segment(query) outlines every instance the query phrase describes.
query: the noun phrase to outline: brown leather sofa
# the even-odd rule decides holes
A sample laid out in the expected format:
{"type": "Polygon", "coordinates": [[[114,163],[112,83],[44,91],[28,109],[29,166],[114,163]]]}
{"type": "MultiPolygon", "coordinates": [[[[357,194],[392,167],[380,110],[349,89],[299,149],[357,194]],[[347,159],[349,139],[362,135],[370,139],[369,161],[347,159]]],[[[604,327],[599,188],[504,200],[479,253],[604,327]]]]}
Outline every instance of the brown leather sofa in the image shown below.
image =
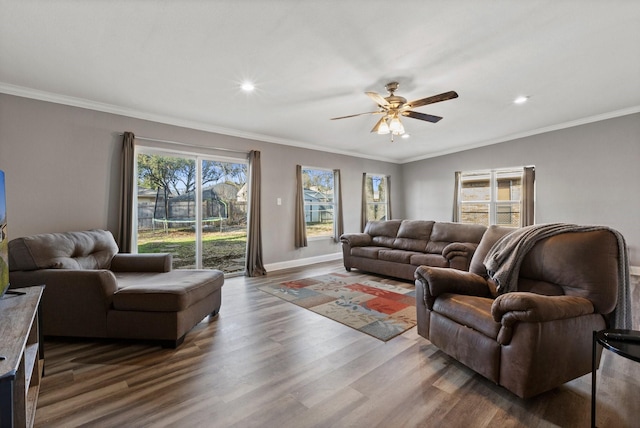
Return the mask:
{"type": "Polygon", "coordinates": [[[443,351],[487,378],[523,398],[530,397],[551,389],[591,371],[592,332],[611,325],[612,315],[618,302],[618,290],[621,285],[621,246],[616,234],[607,229],[584,232],[563,233],[537,241],[521,260],[516,291],[497,295],[497,284],[488,276],[484,258],[497,240],[514,229],[491,226],[484,235],[471,261],[469,272],[420,266],[415,274],[418,333],[443,351]]]}
{"type": "Polygon", "coordinates": [[[414,274],[417,267],[423,265],[468,270],[470,260],[487,227],[478,225],[417,220],[388,220],[386,221],[371,221],[367,223],[364,233],[346,233],[341,236],[344,266],[348,272],[353,268],[369,272],[410,280],[414,280],[414,274]]]}
{"type": "Polygon", "coordinates": [[[163,346],[176,347],[182,342],[187,332],[208,315],[216,315],[220,309],[224,274],[218,270],[171,270],[171,254],[119,254],[117,245],[111,233],[103,230],[44,234],[15,239],[9,242],[10,279],[12,288],[43,284],[45,288],[41,304],[43,335],[52,336],[140,339],[160,342],[163,346]]]}

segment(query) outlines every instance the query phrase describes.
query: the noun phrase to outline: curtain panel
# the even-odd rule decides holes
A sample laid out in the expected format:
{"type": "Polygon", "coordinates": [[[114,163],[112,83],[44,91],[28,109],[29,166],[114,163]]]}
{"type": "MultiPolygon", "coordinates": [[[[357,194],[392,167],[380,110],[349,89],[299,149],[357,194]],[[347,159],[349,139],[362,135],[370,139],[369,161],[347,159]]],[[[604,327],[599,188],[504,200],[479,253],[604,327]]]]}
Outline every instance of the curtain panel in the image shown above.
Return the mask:
{"type": "Polygon", "coordinates": [[[360,232],[364,232],[366,226],[367,220],[367,195],[366,188],[367,174],[366,172],[362,175],[361,208],[361,215],[360,228],[360,232]]]}
{"type": "Polygon", "coordinates": [[[343,218],[342,194],[341,187],[341,176],[340,171],[341,170],[337,169],[333,171],[334,173],[334,181],[335,205],[334,212],[335,210],[336,220],[334,226],[334,238],[333,236],[335,242],[340,242],[340,236],[344,233],[343,218]]]}
{"type": "Polygon", "coordinates": [[[393,219],[392,215],[391,204],[391,176],[387,174],[386,179],[386,189],[387,199],[386,203],[387,207],[387,215],[386,219],[389,220],[393,219]]]}
{"type": "Polygon", "coordinates": [[[521,220],[522,226],[529,226],[535,224],[535,167],[525,167],[523,172],[522,197],[521,220]]]}
{"type": "Polygon", "coordinates": [[[121,156],[121,184],[120,189],[119,220],[117,238],[117,242],[120,252],[125,253],[130,253],[132,249],[133,221],[134,179],[135,135],[131,132],[124,132],[121,156]]]}
{"type": "Polygon", "coordinates": [[[261,159],[260,152],[253,150],[248,154],[249,166],[249,194],[250,196],[247,223],[248,222],[246,255],[245,276],[255,277],[267,274],[263,264],[263,251],[261,235],[261,159]]]}
{"type": "Polygon", "coordinates": [[[454,174],[454,190],[453,201],[452,222],[459,222],[460,220],[459,200],[460,190],[461,171],[456,171],[454,174]]]}
{"type": "Polygon", "coordinates": [[[296,248],[307,247],[306,224],[304,214],[304,193],[302,175],[302,165],[296,165],[296,184],[297,188],[295,206],[294,243],[296,248]]]}

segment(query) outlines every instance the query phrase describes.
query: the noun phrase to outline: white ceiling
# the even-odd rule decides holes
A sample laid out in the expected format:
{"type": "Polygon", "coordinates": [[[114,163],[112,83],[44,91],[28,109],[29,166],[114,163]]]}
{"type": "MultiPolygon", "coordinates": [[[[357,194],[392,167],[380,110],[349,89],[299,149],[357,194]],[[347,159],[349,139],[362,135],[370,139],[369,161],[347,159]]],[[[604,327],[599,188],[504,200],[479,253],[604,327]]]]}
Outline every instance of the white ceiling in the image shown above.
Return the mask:
{"type": "Polygon", "coordinates": [[[640,0],[518,0],[400,0],[396,1],[362,0],[220,0],[210,1],[92,0],[0,0],[0,92],[52,101],[259,140],[397,162],[430,157],[586,122],[640,111],[640,0]],[[411,100],[454,90],[460,95],[456,99],[415,109],[445,118],[436,124],[406,118],[402,120],[411,138],[390,143],[390,137],[369,133],[379,116],[363,116],[331,122],[330,117],[373,111],[376,106],[363,92],[373,90],[386,96],[384,84],[394,79],[401,83],[397,94],[411,100]],[[249,95],[238,88],[245,78],[255,82],[257,90],[249,95]],[[528,103],[516,106],[512,101],[519,94],[531,97],[528,103]]]}

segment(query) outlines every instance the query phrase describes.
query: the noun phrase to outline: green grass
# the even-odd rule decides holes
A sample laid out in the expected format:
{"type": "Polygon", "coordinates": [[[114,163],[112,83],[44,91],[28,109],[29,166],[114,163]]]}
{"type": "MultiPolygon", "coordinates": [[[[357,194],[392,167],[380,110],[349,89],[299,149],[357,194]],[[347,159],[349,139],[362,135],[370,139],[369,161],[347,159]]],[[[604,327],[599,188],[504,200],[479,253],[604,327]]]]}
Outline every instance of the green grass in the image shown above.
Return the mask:
{"type": "Polygon", "coordinates": [[[333,232],[333,222],[322,222],[314,223],[306,222],[307,237],[326,236],[331,236],[333,232]]]}
{"type": "MultiPolygon", "coordinates": [[[[202,257],[204,268],[212,268],[219,269],[226,273],[236,272],[244,269],[244,262],[246,243],[246,229],[224,232],[215,232],[207,231],[203,232],[202,257]]],[[[188,229],[171,229],[167,231],[139,231],[138,238],[138,253],[171,253],[173,257],[173,268],[195,268],[195,232],[188,229]]]]}

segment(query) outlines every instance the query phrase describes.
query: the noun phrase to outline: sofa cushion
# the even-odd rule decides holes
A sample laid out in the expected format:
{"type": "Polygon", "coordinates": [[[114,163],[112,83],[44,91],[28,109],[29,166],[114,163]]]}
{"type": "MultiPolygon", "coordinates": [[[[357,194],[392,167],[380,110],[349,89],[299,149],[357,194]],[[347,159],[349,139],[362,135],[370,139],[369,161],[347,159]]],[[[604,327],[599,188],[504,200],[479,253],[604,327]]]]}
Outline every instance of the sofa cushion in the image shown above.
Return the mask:
{"type": "Polygon", "coordinates": [[[484,264],[484,260],[486,255],[491,248],[501,237],[517,229],[508,227],[492,225],[485,232],[470,262],[469,271],[477,274],[485,278],[489,278],[484,264]]]}
{"type": "Polygon", "coordinates": [[[165,312],[175,312],[183,310],[200,301],[210,294],[217,291],[222,287],[224,280],[224,273],[218,270],[174,270],[170,272],[156,273],[116,273],[119,288],[113,297],[113,306],[115,310],[134,311],[165,312]]]}
{"type": "Polygon", "coordinates": [[[435,222],[432,231],[430,238],[431,241],[454,242],[462,242],[479,243],[483,237],[486,227],[482,225],[444,222],[435,222]]]}
{"type": "Polygon", "coordinates": [[[551,295],[560,294],[571,296],[583,297],[591,301],[598,313],[607,314],[614,310],[618,301],[617,287],[624,287],[621,283],[615,284],[610,274],[618,270],[618,259],[619,243],[614,233],[607,229],[576,233],[564,233],[546,238],[538,242],[525,256],[520,271],[520,278],[525,278],[536,282],[518,284],[519,292],[528,289],[534,292],[551,295]]]}
{"type": "Polygon", "coordinates": [[[112,259],[119,250],[111,232],[103,230],[90,230],[90,231],[56,233],[41,234],[14,239],[9,244],[10,270],[15,271],[21,270],[54,269],[108,269],[112,259]]]}
{"type": "Polygon", "coordinates": [[[438,222],[433,225],[432,234],[431,232],[430,241],[427,246],[427,253],[442,253],[443,249],[449,244],[453,242],[470,243],[479,243],[481,240],[486,230],[485,226],[474,224],[469,224],[442,222],[438,222]]]}
{"type": "Polygon", "coordinates": [[[401,220],[389,220],[385,221],[369,221],[366,226],[364,233],[371,235],[373,244],[379,246],[392,247],[397,236],[397,233],[401,224],[401,220]]]}
{"type": "Polygon", "coordinates": [[[413,252],[409,251],[392,249],[383,249],[378,252],[378,259],[393,262],[406,264],[410,264],[410,260],[413,255],[417,255],[422,253],[413,252]]]}
{"type": "Polygon", "coordinates": [[[454,321],[459,324],[464,325],[478,331],[491,338],[496,339],[501,328],[501,324],[494,321],[491,312],[491,307],[494,299],[483,297],[454,294],[443,294],[436,299],[433,306],[433,311],[438,313],[454,321]]]}
{"type": "Polygon", "coordinates": [[[378,254],[380,250],[387,249],[387,247],[367,246],[369,247],[355,247],[351,248],[351,256],[357,257],[361,257],[373,259],[378,259],[378,254]]]}
{"type": "Polygon", "coordinates": [[[413,251],[424,252],[426,249],[434,222],[433,221],[413,220],[403,220],[399,228],[393,247],[399,249],[413,251]]]}

